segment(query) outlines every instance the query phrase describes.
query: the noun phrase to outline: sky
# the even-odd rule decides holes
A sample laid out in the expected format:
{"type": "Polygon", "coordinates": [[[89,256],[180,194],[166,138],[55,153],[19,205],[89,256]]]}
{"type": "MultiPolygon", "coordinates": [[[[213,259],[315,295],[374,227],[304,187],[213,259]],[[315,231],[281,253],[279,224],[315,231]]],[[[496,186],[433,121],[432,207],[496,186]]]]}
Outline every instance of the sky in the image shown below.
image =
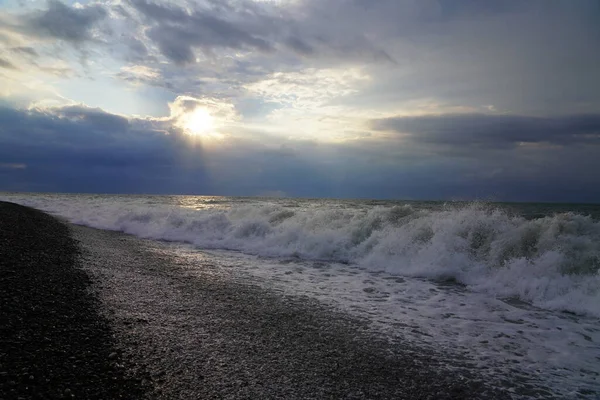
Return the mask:
{"type": "Polygon", "coordinates": [[[165,1],[144,0],[80,1],[0,0],[0,191],[183,194],[356,198],[589,202],[600,203],[600,6],[597,0],[223,0],[165,1]]]}

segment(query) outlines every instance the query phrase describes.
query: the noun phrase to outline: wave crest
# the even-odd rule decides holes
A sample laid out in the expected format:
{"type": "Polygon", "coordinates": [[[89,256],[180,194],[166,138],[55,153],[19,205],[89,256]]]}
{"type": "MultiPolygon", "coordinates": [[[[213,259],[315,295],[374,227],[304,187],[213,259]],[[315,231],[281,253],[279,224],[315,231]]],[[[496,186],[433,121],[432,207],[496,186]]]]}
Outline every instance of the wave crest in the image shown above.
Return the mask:
{"type": "Polygon", "coordinates": [[[198,210],[157,204],[142,204],[129,201],[60,201],[39,198],[22,200],[21,203],[56,213],[75,223],[103,229],[117,230],[147,238],[190,243],[200,248],[237,250],[263,256],[286,257],[347,263],[374,271],[385,271],[393,274],[434,279],[453,279],[478,291],[484,291],[496,296],[515,297],[541,307],[600,316],[600,223],[585,215],[566,213],[529,220],[492,206],[478,203],[434,210],[415,207],[411,205],[354,209],[330,207],[296,207],[292,209],[273,204],[245,204],[226,209],[211,208],[198,210]]]}

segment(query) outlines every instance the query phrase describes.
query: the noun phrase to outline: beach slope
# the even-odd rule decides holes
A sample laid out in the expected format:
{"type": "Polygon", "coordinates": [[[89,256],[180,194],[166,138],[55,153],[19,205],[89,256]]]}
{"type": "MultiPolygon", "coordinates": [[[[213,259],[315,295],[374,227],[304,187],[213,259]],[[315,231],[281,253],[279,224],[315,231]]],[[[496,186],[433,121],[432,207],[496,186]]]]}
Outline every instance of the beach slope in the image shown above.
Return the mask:
{"type": "Polygon", "coordinates": [[[101,399],[142,398],[143,394],[137,382],[125,377],[116,354],[111,330],[107,320],[99,314],[100,303],[88,290],[90,283],[88,276],[78,266],[78,248],[76,242],[71,238],[69,228],[58,220],[39,211],[0,201],[0,399],[59,398],[101,399]]]}
{"type": "Polygon", "coordinates": [[[171,399],[225,398],[234,399],[302,398],[415,399],[511,398],[508,394],[478,375],[476,369],[451,355],[418,348],[407,343],[391,343],[371,333],[368,323],[307,298],[290,296],[263,288],[203,259],[201,251],[193,258],[180,256],[175,245],[145,240],[119,233],[66,224],[38,211],[8,203],[0,203],[0,365],[0,398],[171,399]]]}
{"type": "Polygon", "coordinates": [[[94,277],[125,356],[151,376],[152,396],[167,399],[225,398],[230,399],[417,399],[511,398],[508,394],[479,375],[475,367],[447,352],[421,348],[405,342],[393,342],[372,332],[368,321],[358,319],[307,297],[292,296],[257,285],[238,267],[228,267],[227,263],[199,252],[179,251],[180,245],[141,239],[128,235],[73,225],[73,235],[80,241],[84,268],[94,277]]]}

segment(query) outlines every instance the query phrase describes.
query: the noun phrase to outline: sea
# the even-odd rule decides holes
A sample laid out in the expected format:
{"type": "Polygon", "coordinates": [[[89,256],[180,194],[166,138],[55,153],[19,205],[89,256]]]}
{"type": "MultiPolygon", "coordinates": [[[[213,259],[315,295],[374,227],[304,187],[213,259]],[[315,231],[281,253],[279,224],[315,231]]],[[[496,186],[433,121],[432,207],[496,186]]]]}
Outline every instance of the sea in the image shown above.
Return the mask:
{"type": "Polygon", "coordinates": [[[0,193],[0,199],[41,209],[75,224],[123,232],[143,238],[169,243],[171,251],[193,260],[202,255],[198,268],[207,263],[234,272],[243,279],[292,296],[308,296],[367,321],[377,334],[463,357],[489,379],[521,380],[532,387],[549,388],[552,397],[600,399],[600,205],[570,204],[353,200],[198,196],[112,195],[0,193]]]}

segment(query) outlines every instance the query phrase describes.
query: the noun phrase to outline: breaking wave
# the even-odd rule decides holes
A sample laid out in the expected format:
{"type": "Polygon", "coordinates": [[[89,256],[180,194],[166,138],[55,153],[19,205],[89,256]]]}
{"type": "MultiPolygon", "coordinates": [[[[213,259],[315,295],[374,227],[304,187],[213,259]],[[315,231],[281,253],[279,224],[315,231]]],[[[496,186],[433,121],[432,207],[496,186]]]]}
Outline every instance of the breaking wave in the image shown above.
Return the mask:
{"type": "Polygon", "coordinates": [[[189,243],[201,248],[235,250],[262,256],[340,262],[374,271],[385,271],[393,274],[459,282],[474,290],[486,292],[499,297],[514,297],[543,308],[600,316],[600,223],[588,216],[572,213],[564,213],[531,220],[516,216],[502,209],[483,204],[472,204],[461,207],[434,210],[415,208],[411,206],[378,206],[361,210],[326,207],[285,208],[279,205],[255,203],[226,209],[209,209],[197,210],[166,205],[144,204],[134,201],[63,201],[38,199],[19,202],[55,213],[74,223],[104,229],[121,231],[146,238],[189,243]]]}

